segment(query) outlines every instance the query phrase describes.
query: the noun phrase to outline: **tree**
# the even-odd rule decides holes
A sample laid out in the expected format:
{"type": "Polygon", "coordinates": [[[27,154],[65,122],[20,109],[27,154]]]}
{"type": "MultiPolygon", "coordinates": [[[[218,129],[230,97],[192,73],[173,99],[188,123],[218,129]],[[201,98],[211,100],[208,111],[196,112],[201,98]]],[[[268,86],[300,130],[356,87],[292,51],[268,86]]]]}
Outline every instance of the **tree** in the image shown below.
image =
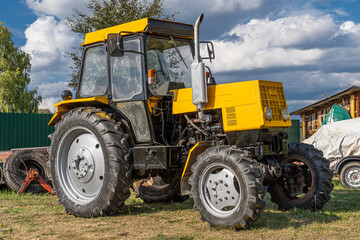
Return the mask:
{"type": "MultiPolygon", "coordinates": [[[[136,20],[149,17],[161,19],[174,20],[175,13],[169,14],[164,11],[163,4],[163,0],[150,0],[150,2],[146,0],[91,0],[89,4],[86,5],[87,11],[82,13],[79,9],[74,9],[74,13],[72,17],[68,17],[67,21],[72,31],[79,34],[83,38],[86,33],[136,20]]],[[[66,54],[73,60],[74,64],[71,68],[72,70],[71,79],[68,84],[68,86],[76,89],[79,78],[79,74],[81,65],[81,51],[80,47],[74,47],[72,52],[66,54]]]]}
{"type": "Polygon", "coordinates": [[[13,36],[4,23],[0,22],[0,112],[31,112],[29,113],[37,112],[39,103],[41,102],[41,96],[37,96],[37,88],[29,91],[28,86],[30,83],[30,79],[29,74],[31,67],[29,54],[28,54],[17,48],[11,38],[13,36]]]}

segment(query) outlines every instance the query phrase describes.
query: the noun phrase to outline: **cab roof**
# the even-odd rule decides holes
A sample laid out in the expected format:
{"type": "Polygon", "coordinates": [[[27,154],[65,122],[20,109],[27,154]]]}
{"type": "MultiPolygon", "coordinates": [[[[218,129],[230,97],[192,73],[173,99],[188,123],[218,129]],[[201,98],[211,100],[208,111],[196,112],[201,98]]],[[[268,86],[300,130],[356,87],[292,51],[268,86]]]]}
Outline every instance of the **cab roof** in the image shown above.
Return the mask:
{"type": "Polygon", "coordinates": [[[85,40],[82,46],[87,45],[98,42],[103,42],[107,40],[108,34],[118,33],[122,31],[156,34],[163,35],[193,39],[193,32],[194,30],[193,25],[170,21],[166,20],[162,20],[150,18],[146,18],[134,21],[111,27],[96,31],[85,34],[85,40]]]}

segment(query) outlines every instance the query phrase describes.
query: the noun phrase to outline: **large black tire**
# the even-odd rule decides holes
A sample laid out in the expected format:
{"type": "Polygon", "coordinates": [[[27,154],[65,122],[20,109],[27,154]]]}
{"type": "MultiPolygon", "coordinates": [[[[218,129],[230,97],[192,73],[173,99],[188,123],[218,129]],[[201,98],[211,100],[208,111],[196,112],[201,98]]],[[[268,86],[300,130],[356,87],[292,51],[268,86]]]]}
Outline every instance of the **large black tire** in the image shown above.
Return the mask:
{"type": "MultiPolygon", "coordinates": [[[[4,179],[7,186],[14,191],[18,192],[25,179],[30,168],[34,169],[48,184],[52,184],[48,178],[50,174],[50,170],[47,164],[47,156],[45,153],[34,150],[21,150],[13,152],[6,160],[4,171],[4,179]]],[[[44,192],[46,191],[41,185],[34,181],[27,187],[26,191],[31,192],[44,192]]]]}
{"type": "Polygon", "coordinates": [[[287,186],[287,178],[282,177],[276,182],[269,185],[268,191],[271,195],[271,200],[277,204],[280,210],[289,210],[294,208],[307,209],[314,211],[322,209],[324,207],[325,203],[329,201],[331,192],[334,186],[332,182],[333,173],[329,168],[330,163],[325,157],[324,159],[322,152],[311,145],[300,143],[289,144],[289,152],[286,158],[282,160],[281,164],[295,164],[303,169],[305,181],[295,182],[295,185],[304,184],[303,193],[296,196],[290,196],[287,186]]]}
{"type": "Polygon", "coordinates": [[[169,202],[182,202],[188,199],[188,195],[184,196],[181,195],[180,186],[180,178],[174,177],[171,183],[165,183],[159,175],[157,177],[145,179],[141,182],[137,190],[138,196],[146,203],[169,202]]]}
{"type": "Polygon", "coordinates": [[[95,217],[105,215],[111,215],[116,213],[130,195],[129,188],[131,186],[133,165],[132,164],[131,149],[128,143],[128,135],[122,131],[120,123],[114,120],[107,114],[99,109],[81,107],[70,111],[62,117],[61,121],[56,124],[50,149],[50,159],[53,184],[60,202],[65,208],[67,212],[79,217],[95,217]]]}
{"type": "Polygon", "coordinates": [[[344,188],[356,189],[360,189],[360,162],[350,162],[346,164],[346,165],[342,167],[341,172],[339,178],[341,183],[344,188]]]}
{"type": "Polygon", "coordinates": [[[267,189],[262,185],[264,176],[256,160],[249,158],[245,152],[229,146],[218,146],[207,149],[204,153],[200,154],[191,169],[193,173],[189,179],[189,183],[191,186],[190,196],[194,201],[194,209],[199,211],[201,215],[201,220],[207,221],[212,226],[227,227],[235,230],[248,228],[259,218],[261,212],[265,206],[264,197],[267,189]]]}

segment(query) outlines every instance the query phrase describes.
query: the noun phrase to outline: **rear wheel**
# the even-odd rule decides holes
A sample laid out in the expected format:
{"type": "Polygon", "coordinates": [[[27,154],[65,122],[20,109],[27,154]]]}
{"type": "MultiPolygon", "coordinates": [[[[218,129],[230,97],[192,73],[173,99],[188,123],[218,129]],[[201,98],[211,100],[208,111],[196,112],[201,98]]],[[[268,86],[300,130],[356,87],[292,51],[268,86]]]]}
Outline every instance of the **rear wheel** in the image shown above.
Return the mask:
{"type": "Polygon", "coordinates": [[[129,147],[126,134],[124,134],[118,124],[105,113],[100,110],[92,108],[79,108],[71,111],[63,116],[62,120],[56,124],[55,131],[52,137],[52,141],[50,149],[51,171],[54,187],[60,202],[64,205],[66,211],[76,216],[87,217],[94,217],[104,215],[110,215],[116,213],[130,194],[129,189],[131,182],[131,150],[129,147]]]}
{"type": "Polygon", "coordinates": [[[186,196],[182,196],[180,189],[180,178],[175,175],[169,182],[165,182],[161,176],[152,177],[142,180],[138,183],[137,192],[138,196],[146,203],[165,202],[182,202],[189,198],[186,196]]]}
{"type": "Polygon", "coordinates": [[[266,188],[262,184],[264,176],[256,161],[247,157],[247,153],[227,146],[211,147],[198,156],[197,160],[192,167],[193,175],[188,179],[191,186],[190,196],[194,201],[194,208],[200,212],[202,220],[209,222],[211,226],[228,227],[235,230],[248,228],[255,221],[259,218],[261,212],[265,206],[263,199],[266,192],[266,188]]]}
{"type": "Polygon", "coordinates": [[[271,201],[275,202],[281,210],[288,210],[294,208],[309,209],[314,211],[322,209],[325,203],[329,201],[331,192],[333,188],[332,178],[333,174],[329,168],[329,161],[323,157],[322,152],[316,149],[311,145],[300,143],[289,144],[289,154],[281,162],[282,166],[287,167],[291,172],[287,176],[283,176],[276,182],[269,185],[268,190],[271,195],[271,201]]]}
{"type": "Polygon", "coordinates": [[[340,181],[343,187],[348,188],[356,189],[360,189],[360,163],[358,162],[348,162],[341,170],[340,177],[340,181]]]}
{"type": "MultiPolygon", "coordinates": [[[[4,180],[8,187],[15,191],[19,191],[19,190],[25,179],[30,169],[34,169],[42,178],[50,184],[48,177],[50,173],[49,167],[46,165],[47,159],[47,155],[41,152],[30,150],[21,150],[12,153],[6,160],[4,171],[4,180]]],[[[34,181],[27,187],[26,191],[33,192],[42,192],[47,191],[38,183],[34,181]]]]}

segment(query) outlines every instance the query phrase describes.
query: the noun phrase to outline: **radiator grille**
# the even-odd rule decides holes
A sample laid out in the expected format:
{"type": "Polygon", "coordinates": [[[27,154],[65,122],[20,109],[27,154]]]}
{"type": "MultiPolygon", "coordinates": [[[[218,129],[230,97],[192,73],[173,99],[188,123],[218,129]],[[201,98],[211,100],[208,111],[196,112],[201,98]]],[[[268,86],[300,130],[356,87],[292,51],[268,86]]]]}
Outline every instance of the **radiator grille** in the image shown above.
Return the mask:
{"type": "Polygon", "coordinates": [[[260,84],[260,89],[262,105],[263,108],[267,106],[271,108],[272,112],[272,120],[275,121],[281,121],[282,117],[281,113],[282,109],[286,107],[286,102],[284,92],[282,86],[272,86],[260,84]]]}

